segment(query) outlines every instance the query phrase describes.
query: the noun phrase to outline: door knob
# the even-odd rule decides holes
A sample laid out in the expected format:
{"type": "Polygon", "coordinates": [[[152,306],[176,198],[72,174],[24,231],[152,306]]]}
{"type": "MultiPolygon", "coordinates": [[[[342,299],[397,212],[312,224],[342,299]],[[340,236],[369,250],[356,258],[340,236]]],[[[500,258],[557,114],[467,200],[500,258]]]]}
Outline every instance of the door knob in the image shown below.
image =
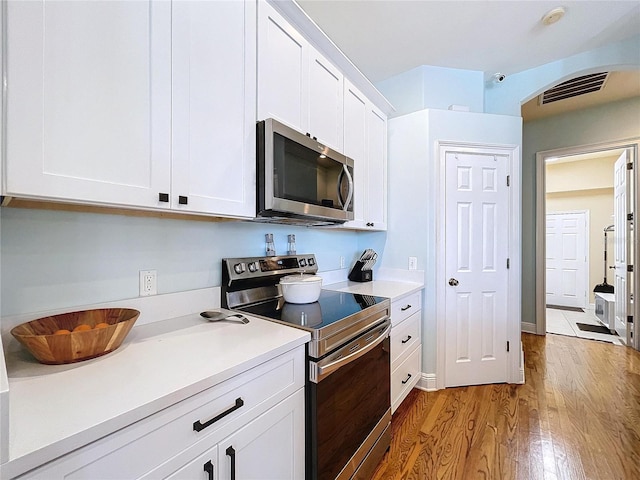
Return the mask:
{"type": "Polygon", "coordinates": [[[460,283],[459,282],[458,280],[454,278],[450,278],[448,282],[450,286],[456,286],[460,283]]]}

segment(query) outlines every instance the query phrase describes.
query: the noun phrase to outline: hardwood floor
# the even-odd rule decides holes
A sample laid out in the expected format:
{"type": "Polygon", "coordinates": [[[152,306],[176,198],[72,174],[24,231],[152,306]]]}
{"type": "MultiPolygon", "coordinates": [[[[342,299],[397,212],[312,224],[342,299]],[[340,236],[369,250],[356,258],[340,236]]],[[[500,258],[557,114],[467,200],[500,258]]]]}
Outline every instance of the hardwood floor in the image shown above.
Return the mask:
{"type": "Polygon", "coordinates": [[[557,335],[539,336],[524,333],[522,337],[525,359],[525,385],[502,384],[452,388],[429,393],[414,389],[394,414],[392,422],[392,445],[374,474],[373,480],[478,479],[598,479],[640,479],[640,352],[601,342],[557,335]]]}

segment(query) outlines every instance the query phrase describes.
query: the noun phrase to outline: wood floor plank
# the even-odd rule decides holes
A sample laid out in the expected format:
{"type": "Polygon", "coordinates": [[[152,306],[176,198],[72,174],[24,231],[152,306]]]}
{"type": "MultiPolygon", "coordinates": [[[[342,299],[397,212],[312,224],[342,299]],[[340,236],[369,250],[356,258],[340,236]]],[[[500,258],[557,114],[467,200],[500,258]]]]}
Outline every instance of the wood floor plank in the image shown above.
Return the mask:
{"type": "Polygon", "coordinates": [[[478,479],[510,480],[589,479],[640,480],[640,353],[627,348],[590,340],[554,335],[540,336],[524,333],[522,337],[525,359],[525,385],[506,384],[451,388],[434,392],[412,391],[395,413],[392,422],[392,445],[374,474],[373,480],[478,479]]]}

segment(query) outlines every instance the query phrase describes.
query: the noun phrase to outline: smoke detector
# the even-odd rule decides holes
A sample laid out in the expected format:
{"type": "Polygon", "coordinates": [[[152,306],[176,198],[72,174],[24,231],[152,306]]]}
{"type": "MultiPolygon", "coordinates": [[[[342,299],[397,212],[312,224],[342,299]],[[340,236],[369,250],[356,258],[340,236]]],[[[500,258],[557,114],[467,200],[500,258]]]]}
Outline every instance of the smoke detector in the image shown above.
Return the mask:
{"type": "Polygon", "coordinates": [[[544,15],[541,20],[544,25],[550,25],[555,23],[559,21],[564,15],[566,11],[564,7],[558,7],[551,10],[544,15]]]}

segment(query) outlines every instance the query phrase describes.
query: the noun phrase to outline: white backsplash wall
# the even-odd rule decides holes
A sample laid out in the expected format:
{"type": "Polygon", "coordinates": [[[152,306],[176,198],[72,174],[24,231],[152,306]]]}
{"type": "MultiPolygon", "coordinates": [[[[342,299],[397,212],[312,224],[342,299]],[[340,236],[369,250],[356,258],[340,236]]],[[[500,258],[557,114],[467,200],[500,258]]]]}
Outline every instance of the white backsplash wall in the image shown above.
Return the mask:
{"type": "MultiPolygon", "coordinates": [[[[361,252],[357,232],[333,229],[323,229],[244,222],[209,222],[56,211],[2,208],[0,212],[0,315],[5,316],[132,298],[139,296],[139,270],[157,270],[157,294],[170,293],[221,285],[221,259],[225,257],[260,256],[265,254],[265,233],[273,233],[277,254],[286,254],[288,233],[296,234],[297,253],[315,253],[320,272],[340,269],[340,257],[344,255],[348,268],[361,252]]],[[[379,242],[384,243],[385,233],[379,233],[379,242]]]]}

